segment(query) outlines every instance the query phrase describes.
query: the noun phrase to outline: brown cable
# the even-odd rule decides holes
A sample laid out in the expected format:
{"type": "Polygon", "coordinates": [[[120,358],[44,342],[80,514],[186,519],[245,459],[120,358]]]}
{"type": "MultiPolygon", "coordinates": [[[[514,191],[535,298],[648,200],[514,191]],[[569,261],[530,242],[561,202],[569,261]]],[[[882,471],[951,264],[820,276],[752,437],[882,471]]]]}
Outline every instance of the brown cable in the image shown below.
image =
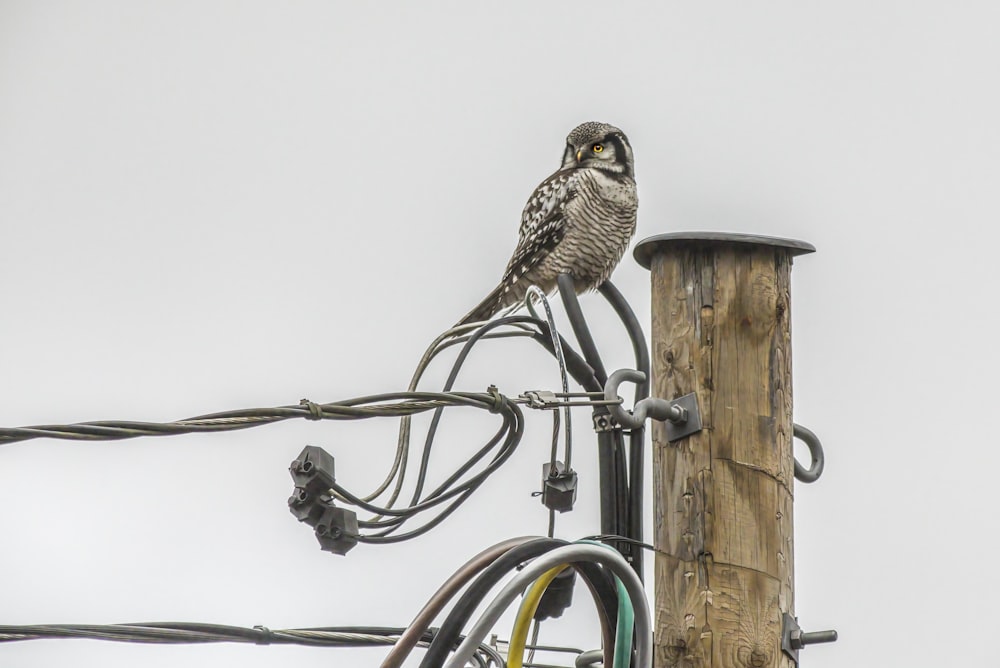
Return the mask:
{"type": "Polygon", "coordinates": [[[400,668],[420,638],[440,611],[456,593],[476,575],[494,561],[512,548],[537,538],[533,536],[525,536],[506,540],[489,547],[473,557],[462,566],[439,588],[418,613],[396,642],[381,664],[381,668],[400,668]]]}

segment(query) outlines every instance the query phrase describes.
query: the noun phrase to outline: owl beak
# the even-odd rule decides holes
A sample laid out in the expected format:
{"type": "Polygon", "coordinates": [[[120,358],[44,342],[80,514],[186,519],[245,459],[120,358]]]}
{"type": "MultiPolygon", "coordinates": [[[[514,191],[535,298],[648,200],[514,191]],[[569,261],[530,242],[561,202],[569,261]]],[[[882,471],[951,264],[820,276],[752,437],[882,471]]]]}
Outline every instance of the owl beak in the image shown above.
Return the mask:
{"type": "Polygon", "coordinates": [[[577,162],[580,162],[582,159],[582,149],[577,151],[576,156],[577,162]]]}

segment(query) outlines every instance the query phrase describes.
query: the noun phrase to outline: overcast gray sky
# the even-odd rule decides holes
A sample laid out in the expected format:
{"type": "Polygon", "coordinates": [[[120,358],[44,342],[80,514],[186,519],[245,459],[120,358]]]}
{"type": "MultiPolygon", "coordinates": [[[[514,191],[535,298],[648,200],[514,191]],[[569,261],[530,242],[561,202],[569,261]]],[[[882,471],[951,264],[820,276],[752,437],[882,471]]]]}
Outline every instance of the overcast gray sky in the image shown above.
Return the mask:
{"type": "MultiPolygon", "coordinates": [[[[999,10],[993,2],[951,2],[463,3],[1,1],[0,10],[0,424],[6,426],[102,419],[168,420],[226,409],[339,399],[404,388],[423,348],[491,289],[513,249],[519,214],[532,188],[558,165],[566,132],[583,120],[606,120],[624,129],[634,146],[640,203],[637,239],[667,231],[720,230],[794,237],[819,249],[794,264],[792,300],[796,419],[822,436],[829,459],[820,483],[796,487],[796,610],[805,629],[837,628],[839,643],[803,650],[804,666],[992,665],[991,637],[1000,623],[993,572],[997,540],[996,333],[998,182],[1000,175],[999,10]]],[[[392,461],[393,421],[350,424],[292,423],[227,434],[85,444],[39,440],[0,448],[0,623],[199,621],[252,626],[403,625],[453,569],[484,546],[512,536],[546,531],[544,508],[531,496],[550,438],[546,416],[530,415],[526,438],[512,461],[447,522],[422,539],[396,546],[360,546],[344,558],[324,553],[284,506],[292,486],[285,467],[305,444],[322,445],[337,457],[338,479],[359,491],[375,486],[392,461]]],[[[153,647],[80,640],[0,644],[0,664],[23,666],[376,665],[385,651],[240,646],[153,647]]],[[[479,353],[459,384],[472,391],[494,382],[508,394],[559,383],[554,366],[532,347],[511,345],[479,353]]],[[[580,414],[575,463],[582,477],[579,507],[558,519],[558,535],[572,539],[598,528],[593,440],[580,414]]],[[[592,611],[582,604],[543,628],[543,639],[593,647],[598,637],[592,611]]],[[[648,323],[649,277],[628,255],[612,278],[648,323]]],[[[488,434],[446,425],[440,472],[488,434]]],[[[594,326],[611,368],[630,364],[629,346],[611,322],[594,326]]],[[[583,300],[595,320],[609,320],[599,297],[583,300]]]]}

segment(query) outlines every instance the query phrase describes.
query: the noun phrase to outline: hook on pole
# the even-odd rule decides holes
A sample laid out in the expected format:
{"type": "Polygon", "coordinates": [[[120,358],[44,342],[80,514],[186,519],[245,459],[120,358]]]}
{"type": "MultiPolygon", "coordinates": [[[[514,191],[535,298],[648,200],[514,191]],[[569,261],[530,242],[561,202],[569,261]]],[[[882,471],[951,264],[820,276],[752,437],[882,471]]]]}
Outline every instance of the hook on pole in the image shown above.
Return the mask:
{"type": "MultiPolygon", "coordinates": [[[[642,427],[647,418],[665,422],[669,442],[678,440],[701,430],[702,426],[695,393],[692,393],[671,401],[652,397],[643,399],[636,403],[632,411],[627,411],[620,405],[609,405],[608,410],[619,424],[628,429],[642,427]]],[[[610,375],[605,386],[605,400],[618,401],[618,386],[623,382],[644,383],[647,375],[634,369],[620,369],[610,375]]]]}
{"type": "Polygon", "coordinates": [[[822,445],[816,434],[802,425],[793,424],[793,437],[801,440],[809,447],[811,463],[808,469],[801,465],[798,460],[794,460],[794,475],[796,479],[804,483],[814,483],[821,475],[824,468],[825,459],[822,445]]]}

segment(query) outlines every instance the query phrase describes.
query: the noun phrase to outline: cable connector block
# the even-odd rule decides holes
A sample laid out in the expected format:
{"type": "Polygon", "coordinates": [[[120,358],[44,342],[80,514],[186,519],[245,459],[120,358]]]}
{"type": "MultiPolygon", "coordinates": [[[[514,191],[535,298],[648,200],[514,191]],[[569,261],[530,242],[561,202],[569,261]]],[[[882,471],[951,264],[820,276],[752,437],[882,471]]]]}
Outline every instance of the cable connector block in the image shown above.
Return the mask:
{"type": "Polygon", "coordinates": [[[315,527],[324,512],[333,502],[332,497],[326,494],[313,495],[305,487],[295,487],[287,503],[290,511],[296,519],[309,525],[315,527]]]}
{"type": "Polygon", "coordinates": [[[304,489],[312,496],[327,494],[335,480],[335,461],[334,457],[318,446],[306,446],[296,459],[291,462],[289,470],[296,487],[304,489]]]}
{"type": "Polygon", "coordinates": [[[572,568],[566,568],[555,577],[544,591],[539,601],[538,606],[534,614],[533,619],[540,622],[546,619],[560,617],[567,608],[572,604],[573,592],[576,580],[576,571],[572,568]]]}
{"type": "Polygon", "coordinates": [[[556,461],[554,469],[551,462],[545,462],[542,466],[542,502],[548,508],[562,513],[572,509],[577,497],[577,485],[578,477],[576,472],[571,469],[567,470],[561,461],[556,461]]]}
{"type": "Polygon", "coordinates": [[[332,503],[332,498],[329,493],[334,480],[334,457],[321,448],[314,446],[306,446],[296,459],[291,462],[289,469],[295,488],[287,503],[290,511],[298,520],[315,527],[325,511],[332,503]]]}
{"type": "Polygon", "coordinates": [[[326,508],[315,526],[315,534],[322,550],[327,551],[340,555],[344,555],[354,547],[358,542],[359,531],[356,513],[350,509],[330,506],[326,508]]]}

